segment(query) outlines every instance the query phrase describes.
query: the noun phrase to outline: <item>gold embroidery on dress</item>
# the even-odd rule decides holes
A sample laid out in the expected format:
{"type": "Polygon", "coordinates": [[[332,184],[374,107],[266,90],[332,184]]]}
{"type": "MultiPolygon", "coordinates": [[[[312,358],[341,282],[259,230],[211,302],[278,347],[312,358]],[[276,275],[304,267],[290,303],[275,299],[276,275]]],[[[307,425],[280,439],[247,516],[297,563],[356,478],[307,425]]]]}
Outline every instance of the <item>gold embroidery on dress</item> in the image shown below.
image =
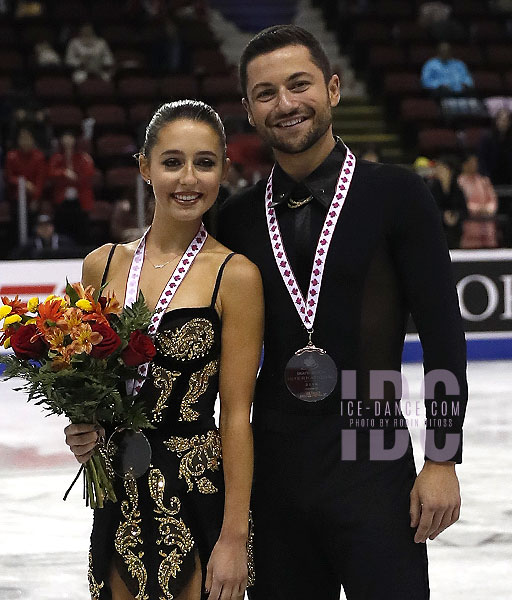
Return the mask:
{"type": "Polygon", "coordinates": [[[189,381],[189,388],[182,401],[180,408],[180,414],[179,421],[192,421],[198,419],[199,413],[191,408],[191,404],[195,403],[206,390],[209,382],[209,378],[218,372],[219,360],[214,360],[205,365],[203,369],[192,374],[189,381]]]}
{"type": "Polygon", "coordinates": [[[164,443],[169,450],[176,452],[181,459],[179,469],[179,479],[184,478],[187,483],[189,492],[192,491],[195,482],[199,491],[205,494],[209,494],[218,492],[217,488],[204,474],[207,469],[211,471],[218,470],[222,455],[220,433],[216,430],[209,430],[207,434],[195,435],[191,438],[174,436],[164,443]]]}
{"type": "Polygon", "coordinates": [[[174,546],[168,554],[160,548],[159,553],[163,558],[158,570],[158,581],[164,596],[160,596],[160,600],[171,600],[175,597],[169,592],[169,582],[171,578],[175,578],[180,570],[183,559],[194,547],[194,541],[190,531],[182,519],[176,517],[181,509],[181,504],[179,498],[175,496],[171,497],[169,508],[164,505],[165,478],[159,469],[154,468],[149,472],[148,481],[150,493],[156,505],[154,511],[157,515],[156,520],[160,523],[159,530],[160,535],[156,541],[157,545],[174,546]]]}
{"type": "Polygon", "coordinates": [[[98,583],[95,579],[93,573],[92,552],[90,548],[89,553],[89,560],[88,575],[89,589],[91,597],[91,600],[100,600],[100,591],[104,586],[104,582],[98,583]]]}
{"type": "Polygon", "coordinates": [[[162,419],[162,411],[168,407],[166,403],[172,391],[173,385],[175,381],[181,374],[179,371],[169,371],[152,362],[151,369],[152,367],[153,382],[155,387],[161,390],[159,397],[152,411],[153,417],[153,422],[160,422],[162,419]]]}
{"type": "Polygon", "coordinates": [[[137,552],[136,547],[143,544],[140,526],[141,519],[138,507],[138,493],[137,484],[135,479],[129,479],[124,481],[124,485],[128,500],[123,500],[121,507],[121,511],[125,521],[120,523],[115,536],[115,549],[122,557],[131,576],[137,579],[138,583],[138,592],[134,600],[149,600],[149,596],[145,592],[147,581],[147,573],[142,559],[145,553],[141,550],[137,552]]]}
{"type": "Polygon", "coordinates": [[[254,545],[254,525],[251,511],[249,511],[249,532],[247,544],[248,568],[248,580],[247,587],[255,585],[255,577],[254,556],[253,551],[254,553],[253,543],[254,545]]]}
{"type": "Polygon", "coordinates": [[[169,356],[183,361],[203,357],[212,348],[214,341],[214,330],[212,324],[209,320],[202,318],[194,318],[172,332],[161,333],[157,334],[156,339],[157,343],[164,355],[169,356]]]}

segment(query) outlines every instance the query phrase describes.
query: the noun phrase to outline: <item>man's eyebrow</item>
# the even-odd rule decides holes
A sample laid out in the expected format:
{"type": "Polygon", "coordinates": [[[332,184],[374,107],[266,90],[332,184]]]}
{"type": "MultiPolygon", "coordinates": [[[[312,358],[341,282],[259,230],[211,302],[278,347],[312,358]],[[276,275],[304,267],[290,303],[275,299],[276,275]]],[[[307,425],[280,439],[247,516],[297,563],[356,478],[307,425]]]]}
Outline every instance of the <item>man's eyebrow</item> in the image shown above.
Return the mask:
{"type": "MultiPolygon", "coordinates": [[[[290,81],[299,77],[305,76],[309,76],[310,78],[311,74],[309,73],[304,71],[300,71],[292,74],[288,77],[286,81],[290,81]]],[[[274,86],[274,84],[270,82],[259,82],[253,86],[253,90],[259,87],[270,87],[274,86]]]]}

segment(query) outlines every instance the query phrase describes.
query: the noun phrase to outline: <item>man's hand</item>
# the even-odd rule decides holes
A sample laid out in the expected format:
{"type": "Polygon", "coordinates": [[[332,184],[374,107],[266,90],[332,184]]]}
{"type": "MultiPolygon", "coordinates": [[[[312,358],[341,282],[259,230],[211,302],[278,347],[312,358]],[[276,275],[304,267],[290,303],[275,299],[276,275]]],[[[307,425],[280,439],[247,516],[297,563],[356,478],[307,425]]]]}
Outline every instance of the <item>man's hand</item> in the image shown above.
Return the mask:
{"type": "Polygon", "coordinates": [[[451,461],[439,463],[427,460],[423,468],[417,477],[410,494],[410,503],[411,527],[418,527],[414,539],[415,543],[426,542],[427,538],[433,540],[443,531],[459,519],[461,500],[458,480],[455,470],[455,464],[451,461]]]}

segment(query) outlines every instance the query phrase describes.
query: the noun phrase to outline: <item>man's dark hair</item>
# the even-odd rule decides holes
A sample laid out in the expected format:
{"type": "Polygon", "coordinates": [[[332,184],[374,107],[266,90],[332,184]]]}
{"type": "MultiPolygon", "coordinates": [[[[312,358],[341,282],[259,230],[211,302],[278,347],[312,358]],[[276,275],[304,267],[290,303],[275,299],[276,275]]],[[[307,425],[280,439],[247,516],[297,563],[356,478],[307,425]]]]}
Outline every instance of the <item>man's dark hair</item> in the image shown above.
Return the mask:
{"type": "Polygon", "coordinates": [[[257,34],[248,44],[242,53],[239,64],[239,76],[243,95],[247,96],[247,66],[250,61],[259,56],[287,46],[294,45],[303,46],[307,47],[310,53],[312,62],[321,69],[326,85],[332,76],[332,72],[330,64],[325,52],[317,39],[311,33],[300,27],[293,25],[277,25],[265,29],[257,34]]]}

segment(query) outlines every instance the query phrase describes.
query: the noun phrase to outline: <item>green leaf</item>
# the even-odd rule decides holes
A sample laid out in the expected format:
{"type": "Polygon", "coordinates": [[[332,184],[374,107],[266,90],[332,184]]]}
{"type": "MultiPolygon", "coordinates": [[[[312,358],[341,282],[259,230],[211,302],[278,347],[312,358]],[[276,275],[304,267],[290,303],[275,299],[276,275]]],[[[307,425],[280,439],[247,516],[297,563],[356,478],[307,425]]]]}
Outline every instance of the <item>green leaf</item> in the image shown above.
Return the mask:
{"type": "Polygon", "coordinates": [[[80,297],[79,295],[69,282],[67,278],[66,279],[66,293],[69,297],[71,306],[75,306],[77,301],[81,298],[80,297]]]}

